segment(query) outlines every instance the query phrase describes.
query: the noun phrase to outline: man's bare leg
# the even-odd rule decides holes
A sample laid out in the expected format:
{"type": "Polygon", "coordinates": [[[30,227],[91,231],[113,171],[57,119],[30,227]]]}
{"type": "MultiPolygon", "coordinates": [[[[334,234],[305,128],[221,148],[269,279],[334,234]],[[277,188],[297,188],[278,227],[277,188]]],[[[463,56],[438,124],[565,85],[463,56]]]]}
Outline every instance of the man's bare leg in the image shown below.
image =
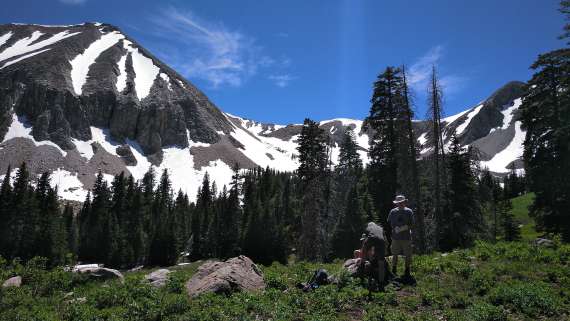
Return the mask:
{"type": "Polygon", "coordinates": [[[411,270],[410,271],[412,260],[412,256],[411,254],[407,254],[405,258],[405,275],[409,275],[411,270]]]}

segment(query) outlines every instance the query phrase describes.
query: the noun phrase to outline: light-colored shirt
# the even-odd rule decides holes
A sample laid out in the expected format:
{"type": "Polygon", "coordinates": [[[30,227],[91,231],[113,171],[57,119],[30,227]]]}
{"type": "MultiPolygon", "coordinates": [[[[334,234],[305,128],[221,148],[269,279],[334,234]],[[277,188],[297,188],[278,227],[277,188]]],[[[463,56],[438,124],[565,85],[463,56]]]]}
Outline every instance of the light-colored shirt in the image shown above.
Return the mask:
{"type": "Polygon", "coordinates": [[[396,207],[390,211],[389,215],[387,220],[390,225],[392,229],[392,240],[411,240],[411,232],[414,222],[414,215],[411,209],[406,207],[402,209],[396,207]]]}

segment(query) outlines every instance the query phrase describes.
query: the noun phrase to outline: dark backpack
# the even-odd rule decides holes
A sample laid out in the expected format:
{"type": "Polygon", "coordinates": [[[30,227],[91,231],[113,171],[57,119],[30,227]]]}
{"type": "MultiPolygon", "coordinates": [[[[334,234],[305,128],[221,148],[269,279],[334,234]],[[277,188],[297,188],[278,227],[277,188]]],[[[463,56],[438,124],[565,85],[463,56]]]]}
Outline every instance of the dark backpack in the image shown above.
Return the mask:
{"type": "Polygon", "coordinates": [[[316,270],[303,288],[303,291],[307,292],[311,290],[317,289],[320,286],[329,284],[329,277],[328,272],[324,269],[320,269],[316,270]]]}

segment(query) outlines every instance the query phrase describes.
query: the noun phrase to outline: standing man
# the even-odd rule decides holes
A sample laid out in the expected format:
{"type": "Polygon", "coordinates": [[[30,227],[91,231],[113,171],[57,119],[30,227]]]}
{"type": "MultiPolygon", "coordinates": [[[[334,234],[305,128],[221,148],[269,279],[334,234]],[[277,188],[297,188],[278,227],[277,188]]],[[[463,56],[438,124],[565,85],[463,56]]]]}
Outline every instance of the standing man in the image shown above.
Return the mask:
{"type": "Polygon", "coordinates": [[[404,195],[398,195],[393,202],[397,206],[389,212],[387,222],[391,226],[392,234],[392,238],[391,249],[393,257],[393,264],[392,271],[396,276],[397,272],[398,255],[405,255],[405,277],[411,277],[410,270],[412,259],[412,243],[411,239],[414,222],[414,215],[412,210],[406,207],[406,202],[407,200],[404,195]]]}

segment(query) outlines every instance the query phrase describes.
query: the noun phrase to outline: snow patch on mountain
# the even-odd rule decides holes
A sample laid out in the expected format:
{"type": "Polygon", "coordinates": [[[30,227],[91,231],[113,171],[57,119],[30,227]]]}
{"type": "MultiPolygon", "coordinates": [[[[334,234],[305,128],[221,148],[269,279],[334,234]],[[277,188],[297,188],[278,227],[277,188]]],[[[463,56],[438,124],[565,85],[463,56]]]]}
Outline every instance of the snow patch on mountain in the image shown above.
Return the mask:
{"type": "Polygon", "coordinates": [[[518,109],[522,103],[522,99],[520,98],[515,100],[514,101],[513,106],[510,107],[502,111],[503,117],[504,116],[503,120],[503,124],[501,128],[501,129],[505,130],[510,126],[515,113],[518,109]]]}
{"type": "Polygon", "coordinates": [[[466,110],[457,114],[450,116],[447,117],[442,119],[442,121],[448,123],[446,124],[450,124],[452,123],[456,120],[461,117],[465,114],[469,112],[470,112],[470,110],[466,110]]]}
{"type": "Polygon", "coordinates": [[[11,31],[1,36],[0,37],[0,47],[1,47],[10,39],[13,34],[13,32],[11,31]]]}
{"type": "Polygon", "coordinates": [[[54,189],[57,185],[58,193],[63,199],[76,201],[81,202],[85,201],[88,191],[82,187],[82,183],[78,180],[77,174],[72,173],[63,169],[59,168],[51,173],[50,184],[54,189]]]}
{"type": "Polygon", "coordinates": [[[505,173],[509,171],[507,167],[511,162],[522,157],[524,150],[524,142],[526,134],[521,128],[521,121],[516,121],[514,125],[515,127],[515,133],[514,137],[506,148],[494,155],[492,159],[488,161],[481,161],[480,165],[482,168],[487,167],[490,171],[500,173],[505,173]]]}
{"type": "Polygon", "coordinates": [[[119,70],[119,74],[117,77],[116,86],[117,90],[119,93],[123,91],[126,87],[127,83],[127,79],[126,62],[128,55],[129,54],[124,54],[117,63],[117,66],[119,70]]]}
{"type": "MultiPolygon", "coordinates": [[[[239,150],[246,156],[258,165],[262,167],[268,167],[277,168],[283,171],[294,171],[298,166],[294,154],[296,150],[296,144],[292,145],[287,143],[283,144],[278,143],[277,140],[283,142],[285,141],[275,138],[267,137],[257,134],[245,129],[244,126],[248,121],[242,118],[237,117],[225,114],[233,127],[233,131],[229,134],[244,146],[239,150]],[[241,126],[236,126],[229,117],[239,120],[241,126]],[[281,146],[274,146],[275,143],[281,146]]],[[[261,130],[259,127],[257,131],[261,130]]]]}
{"type": "Polygon", "coordinates": [[[125,48],[131,53],[132,57],[133,68],[135,73],[135,88],[138,99],[142,100],[149,95],[150,91],[155,79],[160,72],[160,68],[154,65],[153,61],[149,58],[140,53],[139,49],[133,46],[132,42],[125,40],[123,43],[125,48]]]}
{"type": "Polygon", "coordinates": [[[126,37],[117,31],[114,31],[103,35],[97,40],[90,44],[83,53],[78,55],[70,61],[71,67],[72,65],[71,74],[72,82],[74,90],[77,95],[81,95],[83,86],[86,82],[88,73],[90,67],[102,53],[114,45],[120,40],[126,37]]]}
{"type": "Polygon", "coordinates": [[[23,60],[50,50],[52,48],[48,48],[38,51],[34,52],[21,56],[20,57],[7,62],[1,67],[0,68],[0,69],[4,69],[4,68],[23,60]]]}
{"type": "Polygon", "coordinates": [[[159,76],[167,83],[168,89],[172,91],[172,87],[169,76],[168,75],[164,73],[160,73],[159,76]]]}
{"type": "Polygon", "coordinates": [[[21,137],[30,139],[36,146],[45,145],[54,147],[58,149],[64,157],[68,154],[56,144],[48,140],[44,141],[38,141],[31,135],[32,127],[27,124],[26,118],[22,116],[18,116],[13,112],[11,125],[8,128],[8,130],[2,142],[5,142],[13,138],[21,137]]]}
{"type": "Polygon", "coordinates": [[[427,132],[422,133],[419,137],[417,138],[418,142],[421,146],[424,146],[427,142],[427,132]]]}
{"type": "MultiPolygon", "coordinates": [[[[65,31],[55,34],[48,38],[38,42],[35,42],[44,34],[39,31],[35,31],[28,37],[24,38],[17,41],[9,47],[4,50],[0,53],[0,62],[8,60],[12,58],[17,57],[23,55],[27,55],[27,59],[35,54],[28,54],[30,53],[48,46],[75,35],[79,34],[81,32],[69,33],[69,31],[65,31]]],[[[20,57],[17,61],[13,62],[14,63],[25,59],[20,57]]],[[[5,43],[10,37],[8,37],[4,39],[5,43]]],[[[5,64],[3,68],[9,65],[10,64],[5,64]]],[[[1,37],[5,37],[5,35],[1,37]]]]}
{"type": "Polygon", "coordinates": [[[467,119],[456,128],[455,132],[458,136],[462,134],[468,126],[475,115],[477,115],[484,105],[480,103],[480,105],[471,110],[467,116],[467,119]]]}

